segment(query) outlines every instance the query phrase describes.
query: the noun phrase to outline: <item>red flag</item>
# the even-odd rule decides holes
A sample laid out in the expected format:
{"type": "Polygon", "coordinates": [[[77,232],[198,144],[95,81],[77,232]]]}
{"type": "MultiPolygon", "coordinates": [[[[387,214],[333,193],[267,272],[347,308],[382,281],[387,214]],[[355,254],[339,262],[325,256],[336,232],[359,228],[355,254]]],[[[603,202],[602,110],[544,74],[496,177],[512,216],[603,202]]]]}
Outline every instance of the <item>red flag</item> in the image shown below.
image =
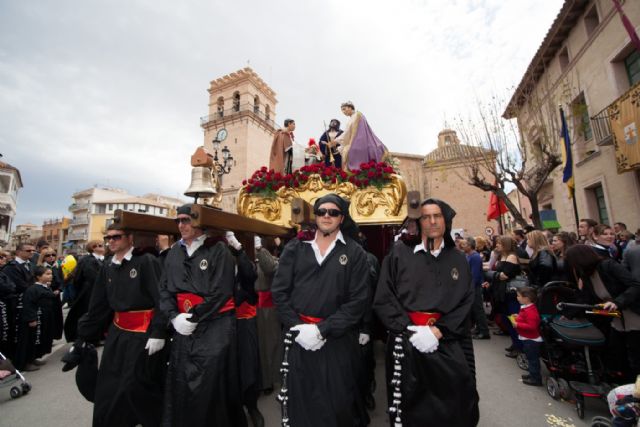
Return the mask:
{"type": "Polygon", "coordinates": [[[613,0],[614,6],[617,10],[619,14],[623,24],[630,37],[630,38],[636,49],[640,51],[640,39],[636,32],[634,27],[625,14],[618,0],[613,0]]]}
{"type": "Polygon", "coordinates": [[[487,212],[487,221],[499,218],[503,214],[509,211],[502,199],[497,196],[493,191],[490,197],[490,201],[487,212]]]}

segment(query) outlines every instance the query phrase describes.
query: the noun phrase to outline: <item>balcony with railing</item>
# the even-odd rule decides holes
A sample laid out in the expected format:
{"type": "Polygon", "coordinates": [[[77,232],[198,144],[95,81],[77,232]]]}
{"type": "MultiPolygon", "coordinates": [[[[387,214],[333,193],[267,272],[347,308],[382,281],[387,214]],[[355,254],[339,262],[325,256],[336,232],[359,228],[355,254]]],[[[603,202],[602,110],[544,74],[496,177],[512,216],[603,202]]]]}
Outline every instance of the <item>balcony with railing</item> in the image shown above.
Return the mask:
{"type": "Polygon", "coordinates": [[[591,118],[592,127],[594,132],[595,142],[600,146],[609,145],[613,145],[613,139],[608,112],[608,107],[601,111],[591,118]]]}
{"type": "Polygon", "coordinates": [[[88,210],[90,206],[90,204],[88,203],[74,203],[69,206],[69,211],[71,211],[88,210]]]}
{"type": "Polygon", "coordinates": [[[70,223],[70,225],[82,225],[89,224],[89,217],[88,215],[84,215],[82,216],[77,216],[72,219],[70,223]]]}
{"type": "Polygon", "coordinates": [[[6,230],[2,229],[0,229],[0,242],[5,242],[6,244],[9,240],[9,234],[6,230]]]}
{"type": "Polygon", "coordinates": [[[71,241],[87,240],[87,233],[85,232],[71,232],[70,234],[69,232],[68,240],[71,241]]]}
{"type": "Polygon", "coordinates": [[[201,127],[213,126],[231,118],[238,118],[246,116],[252,116],[257,118],[264,122],[269,126],[279,130],[279,126],[272,120],[272,113],[267,115],[265,111],[261,110],[260,107],[250,103],[246,103],[235,106],[230,109],[220,110],[213,114],[201,117],[200,119],[201,127]]]}

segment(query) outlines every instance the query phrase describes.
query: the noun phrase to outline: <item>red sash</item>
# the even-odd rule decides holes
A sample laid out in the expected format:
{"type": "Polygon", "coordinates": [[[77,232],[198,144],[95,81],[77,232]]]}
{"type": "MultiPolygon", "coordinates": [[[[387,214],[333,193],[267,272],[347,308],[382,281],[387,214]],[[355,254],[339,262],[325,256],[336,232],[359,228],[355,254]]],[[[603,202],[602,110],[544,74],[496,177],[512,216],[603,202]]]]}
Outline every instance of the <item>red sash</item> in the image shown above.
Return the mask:
{"type": "Polygon", "coordinates": [[[271,308],[274,306],[271,291],[258,291],[258,308],[271,308]]]}
{"type": "Polygon", "coordinates": [[[254,318],[257,312],[256,305],[252,305],[245,301],[245,302],[241,303],[236,309],[236,319],[247,319],[254,318]]]}
{"type": "Polygon", "coordinates": [[[315,317],[305,315],[303,314],[299,314],[299,318],[305,323],[310,324],[315,324],[319,323],[325,319],[321,318],[315,317]]]}
{"type": "Polygon", "coordinates": [[[409,312],[408,314],[411,320],[414,325],[423,326],[431,326],[435,324],[437,320],[441,317],[441,313],[419,312],[409,312]]]}
{"type": "Polygon", "coordinates": [[[146,333],[154,314],[153,308],[148,310],[120,312],[115,312],[113,319],[113,322],[116,327],[131,332],[146,333]]]}
{"type": "MultiPolygon", "coordinates": [[[[198,295],[191,293],[178,293],[177,298],[178,310],[182,313],[188,313],[191,309],[204,301],[204,298],[198,295]]],[[[224,313],[228,311],[233,310],[235,306],[233,298],[229,298],[225,304],[221,307],[218,313],[224,313]]]]}

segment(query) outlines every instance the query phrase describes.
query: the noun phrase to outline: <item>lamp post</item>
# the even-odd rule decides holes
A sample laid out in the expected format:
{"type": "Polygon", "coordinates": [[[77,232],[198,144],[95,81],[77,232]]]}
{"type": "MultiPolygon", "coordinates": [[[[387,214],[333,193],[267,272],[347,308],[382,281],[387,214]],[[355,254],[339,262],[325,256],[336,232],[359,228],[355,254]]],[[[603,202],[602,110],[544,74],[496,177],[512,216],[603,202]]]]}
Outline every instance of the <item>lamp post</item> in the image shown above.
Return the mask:
{"type": "Polygon", "coordinates": [[[234,160],[230,150],[226,145],[220,150],[221,142],[226,139],[227,133],[226,129],[220,129],[217,133],[212,142],[214,152],[213,161],[212,172],[216,194],[213,198],[213,204],[219,207],[222,201],[222,191],[221,191],[223,175],[230,173],[234,160]],[[218,151],[221,151],[222,159],[218,157],[218,151]]]}

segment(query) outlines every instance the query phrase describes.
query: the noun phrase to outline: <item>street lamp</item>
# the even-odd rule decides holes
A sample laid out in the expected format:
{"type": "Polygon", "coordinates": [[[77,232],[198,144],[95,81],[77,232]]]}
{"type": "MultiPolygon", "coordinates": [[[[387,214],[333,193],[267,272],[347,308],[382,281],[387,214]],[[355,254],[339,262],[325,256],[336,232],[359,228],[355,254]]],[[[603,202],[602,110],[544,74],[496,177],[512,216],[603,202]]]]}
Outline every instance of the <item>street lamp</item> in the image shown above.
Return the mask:
{"type": "Polygon", "coordinates": [[[226,145],[220,150],[221,142],[225,140],[227,136],[227,132],[226,129],[220,129],[216,135],[212,142],[213,150],[214,150],[212,172],[214,184],[216,191],[216,195],[213,197],[214,205],[220,205],[222,201],[222,181],[223,175],[230,173],[234,160],[229,149],[226,145]],[[218,151],[221,151],[222,157],[222,163],[219,162],[218,151]]]}

